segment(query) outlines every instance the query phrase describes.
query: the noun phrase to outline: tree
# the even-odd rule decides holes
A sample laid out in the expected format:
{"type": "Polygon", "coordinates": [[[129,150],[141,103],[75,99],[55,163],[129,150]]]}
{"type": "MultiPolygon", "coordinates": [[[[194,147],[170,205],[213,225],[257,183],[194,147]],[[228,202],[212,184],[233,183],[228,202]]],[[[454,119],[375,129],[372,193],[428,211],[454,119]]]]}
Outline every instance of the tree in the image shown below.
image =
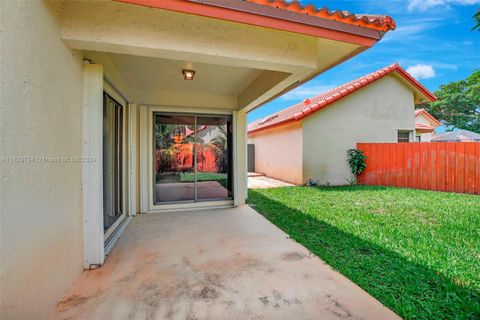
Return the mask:
{"type": "Polygon", "coordinates": [[[473,17],[475,21],[476,19],[476,25],[472,30],[478,29],[479,32],[480,30],[480,8],[477,13],[473,17]]]}
{"type": "Polygon", "coordinates": [[[450,129],[456,128],[469,130],[480,133],[480,70],[477,70],[470,76],[467,79],[440,86],[440,89],[435,92],[438,100],[428,104],[422,105],[426,110],[450,129]]]}

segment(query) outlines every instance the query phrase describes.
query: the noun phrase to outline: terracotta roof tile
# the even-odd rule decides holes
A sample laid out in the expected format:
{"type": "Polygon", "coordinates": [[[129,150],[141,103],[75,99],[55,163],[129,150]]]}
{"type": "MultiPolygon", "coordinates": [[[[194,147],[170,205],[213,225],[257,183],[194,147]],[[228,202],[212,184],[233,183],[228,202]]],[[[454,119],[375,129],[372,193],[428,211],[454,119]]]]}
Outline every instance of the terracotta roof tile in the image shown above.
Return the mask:
{"type": "Polygon", "coordinates": [[[275,126],[282,125],[294,121],[298,121],[315,112],[324,108],[337,101],[388,75],[393,72],[397,73],[432,101],[436,101],[436,97],[431,93],[397,64],[393,64],[370,74],[337,87],[312,98],[306,99],[302,102],[280,111],[265,118],[251,123],[248,127],[248,132],[251,133],[275,126]]]}
{"type": "Polygon", "coordinates": [[[318,9],[311,4],[303,6],[301,4],[298,0],[295,0],[288,2],[284,0],[244,0],[246,1],[273,7],[322,18],[330,20],[338,21],[352,25],[354,25],[385,32],[391,30],[395,30],[396,26],[395,22],[391,17],[382,15],[362,14],[354,14],[347,11],[336,10],[332,11],[325,7],[318,9]]]}
{"type": "Polygon", "coordinates": [[[415,123],[415,129],[418,130],[431,131],[435,130],[435,127],[419,123],[415,123]]]}

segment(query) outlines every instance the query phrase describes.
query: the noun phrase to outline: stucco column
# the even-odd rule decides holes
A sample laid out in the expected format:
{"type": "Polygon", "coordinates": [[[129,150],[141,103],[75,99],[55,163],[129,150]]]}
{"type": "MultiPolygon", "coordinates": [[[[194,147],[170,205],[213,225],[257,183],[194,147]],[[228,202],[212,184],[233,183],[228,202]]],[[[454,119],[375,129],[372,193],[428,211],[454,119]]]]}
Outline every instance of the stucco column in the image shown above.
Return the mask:
{"type": "Polygon", "coordinates": [[[247,181],[248,177],[247,164],[247,120],[246,111],[240,110],[233,113],[234,119],[234,183],[235,187],[234,192],[234,206],[244,205],[247,197],[247,188],[248,186],[247,181]]]}
{"type": "Polygon", "coordinates": [[[137,186],[137,164],[138,158],[137,141],[138,137],[137,132],[137,109],[138,111],[137,105],[133,103],[129,103],[128,106],[128,174],[128,215],[133,216],[137,213],[137,203],[138,199],[137,186]]]}
{"type": "Polygon", "coordinates": [[[83,99],[82,122],[82,134],[83,138],[82,149],[82,154],[84,158],[83,165],[83,214],[84,226],[83,230],[84,240],[84,266],[86,270],[97,266],[101,266],[104,262],[104,232],[103,209],[103,70],[102,65],[96,64],[85,64],[83,72],[83,99]]]}

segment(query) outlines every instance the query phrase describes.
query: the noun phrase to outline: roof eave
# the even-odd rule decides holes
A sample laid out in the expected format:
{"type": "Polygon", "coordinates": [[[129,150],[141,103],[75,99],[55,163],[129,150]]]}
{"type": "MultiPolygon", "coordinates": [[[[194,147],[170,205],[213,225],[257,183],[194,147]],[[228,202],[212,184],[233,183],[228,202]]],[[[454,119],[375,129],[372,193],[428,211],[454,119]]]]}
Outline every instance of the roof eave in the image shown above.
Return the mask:
{"type": "Polygon", "coordinates": [[[301,121],[302,119],[288,118],[286,119],[281,121],[273,124],[262,127],[254,128],[256,129],[247,130],[247,135],[253,134],[256,133],[270,129],[272,129],[289,124],[290,123],[301,121]]]}
{"type": "Polygon", "coordinates": [[[437,97],[427,89],[408,73],[399,65],[397,63],[395,72],[396,71],[397,72],[406,80],[424,97],[426,101],[433,102],[437,100],[437,97]]]}
{"type": "Polygon", "coordinates": [[[250,2],[244,1],[206,0],[115,0],[115,1],[149,7],[214,18],[286,31],[355,44],[367,47],[371,47],[383,37],[386,32],[332,20],[324,19],[317,17],[250,2]]]}
{"type": "Polygon", "coordinates": [[[440,121],[439,121],[424,109],[420,109],[418,113],[419,114],[421,114],[425,116],[437,127],[442,125],[440,121]]]}

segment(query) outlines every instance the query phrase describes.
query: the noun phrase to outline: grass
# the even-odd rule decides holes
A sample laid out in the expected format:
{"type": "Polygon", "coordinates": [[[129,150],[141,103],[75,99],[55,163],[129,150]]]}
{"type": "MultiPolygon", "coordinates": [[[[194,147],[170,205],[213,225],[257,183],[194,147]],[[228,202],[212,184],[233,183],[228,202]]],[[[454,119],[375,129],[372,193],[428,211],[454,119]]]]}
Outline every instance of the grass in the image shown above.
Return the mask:
{"type": "Polygon", "coordinates": [[[382,187],[350,186],[346,187],[290,187],[249,191],[249,203],[259,212],[323,260],[357,284],[399,315],[406,319],[480,319],[480,196],[456,194],[382,187]]]}
{"type": "MultiPolygon", "coordinates": [[[[227,189],[227,174],[221,173],[197,173],[197,181],[217,181],[223,186],[227,189]]],[[[180,181],[183,182],[193,182],[195,178],[195,173],[191,172],[184,172],[180,174],[180,181]]]]}

